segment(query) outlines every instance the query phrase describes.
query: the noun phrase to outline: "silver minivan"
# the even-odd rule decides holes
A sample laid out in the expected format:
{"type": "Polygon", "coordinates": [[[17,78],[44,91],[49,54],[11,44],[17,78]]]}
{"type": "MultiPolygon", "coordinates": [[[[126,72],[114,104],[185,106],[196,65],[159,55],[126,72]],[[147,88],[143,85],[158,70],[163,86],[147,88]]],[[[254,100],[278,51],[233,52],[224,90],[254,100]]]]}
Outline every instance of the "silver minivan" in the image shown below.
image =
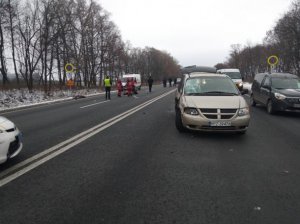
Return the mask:
{"type": "Polygon", "coordinates": [[[177,89],[175,100],[175,122],[177,129],[181,132],[188,129],[190,130],[207,131],[235,132],[243,134],[247,131],[249,125],[250,119],[249,107],[242,95],[247,91],[240,92],[232,80],[227,75],[204,72],[193,72],[183,75],[182,80],[177,89]]]}

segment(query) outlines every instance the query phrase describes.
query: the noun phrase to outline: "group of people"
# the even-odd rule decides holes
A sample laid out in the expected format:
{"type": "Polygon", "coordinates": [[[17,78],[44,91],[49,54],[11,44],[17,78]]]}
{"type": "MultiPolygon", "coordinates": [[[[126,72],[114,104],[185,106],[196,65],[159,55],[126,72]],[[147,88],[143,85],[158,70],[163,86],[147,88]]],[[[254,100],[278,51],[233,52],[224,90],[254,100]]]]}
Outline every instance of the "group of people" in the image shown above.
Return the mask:
{"type": "MultiPolygon", "coordinates": [[[[172,78],[168,78],[168,81],[165,77],[163,80],[163,86],[166,87],[167,85],[167,80],[169,83],[169,87],[172,87],[172,78]]],[[[174,86],[178,85],[177,84],[177,78],[174,78],[173,85],[174,86]]]]}
{"type": "MultiPolygon", "coordinates": [[[[128,96],[132,96],[133,94],[137,94],[136,81],[136,79],[132,78],[127,78],[126,84],[125,87],[126,92],[124,93],[128,96]]],[[[122,82],[119,78],[117,81],[117,85],[118,97],[121,97],[122,95],[122,91],[123,93],[124,88],[122,84],[122,82]]]]}
{"type": "MultiPolygon", "coordinates": [[[[133,94],[137,94],[136,81],[134,78],[127,78],[127,80],[125,88],[126,92],[124,93],[128,96],[132,96],[133,94]]],[[[107,77],[104,80],[105,92],[106,100],[110,100],[110,92],[111,90],[112,82],[109,76],[105,76],[107,77]]],[[[118,97],[121,97],[124,90],[124,88],[120,79],[118,79],[117,82],[117,93],[118,97]]],[[[153,91],[152,90],[153,80],[151,76],[149,76],[148,80],[147,80],[149,88],[149,92],[153,91]]]]}

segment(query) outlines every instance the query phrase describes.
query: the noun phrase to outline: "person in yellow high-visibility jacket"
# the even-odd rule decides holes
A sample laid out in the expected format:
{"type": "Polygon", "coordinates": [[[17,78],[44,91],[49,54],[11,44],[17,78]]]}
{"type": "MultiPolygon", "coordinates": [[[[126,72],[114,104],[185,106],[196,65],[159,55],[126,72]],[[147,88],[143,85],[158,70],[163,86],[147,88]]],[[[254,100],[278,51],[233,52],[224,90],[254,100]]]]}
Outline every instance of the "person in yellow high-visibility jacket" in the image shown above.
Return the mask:
{"type": "Polygon", "coordinates": [[[108,77],[110,76],[106,76],[105,80],[104,78],[104,83],[106,95],[106,101],[107,99],[110,100],[110,94],[112,82],[110,78],[108,77]]]}

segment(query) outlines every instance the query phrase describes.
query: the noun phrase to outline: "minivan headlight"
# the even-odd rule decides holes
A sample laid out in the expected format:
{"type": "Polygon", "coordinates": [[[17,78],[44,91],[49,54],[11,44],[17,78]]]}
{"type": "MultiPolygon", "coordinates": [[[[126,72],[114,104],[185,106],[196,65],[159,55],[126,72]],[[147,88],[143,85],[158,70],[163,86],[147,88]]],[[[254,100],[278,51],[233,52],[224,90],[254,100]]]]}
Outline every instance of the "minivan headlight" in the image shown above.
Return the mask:
{"type": "Polygon", "coordinates": [[[243,85],[243,83],[241,82],[237,85],[240,87],[244,86],[243,85]]]}
{"type": "Polygon", "coordinates": [[[184,111],[186,114],[193,115],[199,115],[199,113],[197,109],[196,108],[186,107],[185,109],[184,107],[184,111]]]}
{"type": "Polygon", "coordinates": [[[247,107],[243,108],[240,108],[238,112],[238,116],[244,116],[249,115],[249,108],[247,107]]]}
{"type": "Polygon", "coordinates": [[[276,93],[274,94],[276,99],[281,100],[287,99],[286,98],[286,96],[282,94],[278,93],[276,93]]]}

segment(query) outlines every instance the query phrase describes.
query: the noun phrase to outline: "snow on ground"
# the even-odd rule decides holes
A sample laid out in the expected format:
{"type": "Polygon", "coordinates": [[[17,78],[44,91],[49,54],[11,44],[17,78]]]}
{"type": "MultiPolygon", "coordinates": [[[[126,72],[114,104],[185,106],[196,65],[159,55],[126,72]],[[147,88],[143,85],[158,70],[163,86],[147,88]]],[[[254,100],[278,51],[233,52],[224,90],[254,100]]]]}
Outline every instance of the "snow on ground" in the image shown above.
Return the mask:
{"type": "Polygon", "coordinates": [[[250,93],[251,93],[251,89],[252,83],[246,82],[244,82],[243,85],[243,89],[247,89],[249,92],[250,93]]]}
{"type": "Polygon", "coordinates": [[[16,108],[20,108],[29,106],[34,105],[44,104],[61,101],[82,98],[88,96],[101,94],[102,91],[98,89],[93,89],[71,90],[64,90],[54,91],[49,94],[45,94],[43,91],[35,90],[31,93],[26,89],[13,89],[11,90],[0,91],[0,111],[4,111],[16,108]]]}

